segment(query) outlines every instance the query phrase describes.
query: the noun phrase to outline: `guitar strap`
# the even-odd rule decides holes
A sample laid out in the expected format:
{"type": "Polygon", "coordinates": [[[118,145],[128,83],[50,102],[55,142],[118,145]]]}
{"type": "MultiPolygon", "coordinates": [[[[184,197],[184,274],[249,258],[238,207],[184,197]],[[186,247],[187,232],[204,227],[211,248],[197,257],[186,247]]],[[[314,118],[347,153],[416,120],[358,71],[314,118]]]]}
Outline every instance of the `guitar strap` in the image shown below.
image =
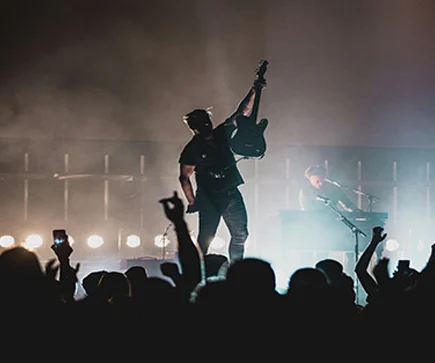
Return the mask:
{"type": "MultiPolygon", "coordinates": [[[[224,178],[225,176],[225,172],[231,167],[235,165],[242,160],[246,159],[250,159],[251,157],[246,156],[242,156],[240,157],[230,164],[228,165],[219,172],[218,173],[214,173],[210,172],[211,175],[216,178],[224,178]]],[[[263,154],[257,159],[261,160],[264,156],[266,154],[263,154]]]]}

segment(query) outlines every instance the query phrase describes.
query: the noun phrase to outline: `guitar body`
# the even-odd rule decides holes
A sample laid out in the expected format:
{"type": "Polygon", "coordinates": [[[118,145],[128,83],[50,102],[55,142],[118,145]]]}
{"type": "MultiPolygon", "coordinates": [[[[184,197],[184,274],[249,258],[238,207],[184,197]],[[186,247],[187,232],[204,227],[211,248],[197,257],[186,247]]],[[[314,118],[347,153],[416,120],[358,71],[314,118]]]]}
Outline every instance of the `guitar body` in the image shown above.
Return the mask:
{"type": "Polygon", "coordinates": [[[248,157],[259,158],[263,157],[267,147],[264,135],[264,133],[268,125],[268,119],[263,119],[257,122],[258,111],[263,84],[265,84],[264,75],[267,69],[268,61],[262,60],[257,68],[256,77],[256,82],[254,82],[255,92],[254,102],[250,116],[239,115],[236,119],[237,127],[230,140],[230,147],[233,153],[241,156],[248,157]]]}
{"type": "Polygon", "coordinates": [[[238,126],[233,135],[230,144],[233,152],[238,155],[257,158],[257,157],[261,157],[265,154],[267,147],[266,141],[264,135],[264,133],[268,125],[268,119],[263,119],[258,123],[254,120],[252,120],[248,117],[242,115],[237,117],[236,121],[238,126]]]}

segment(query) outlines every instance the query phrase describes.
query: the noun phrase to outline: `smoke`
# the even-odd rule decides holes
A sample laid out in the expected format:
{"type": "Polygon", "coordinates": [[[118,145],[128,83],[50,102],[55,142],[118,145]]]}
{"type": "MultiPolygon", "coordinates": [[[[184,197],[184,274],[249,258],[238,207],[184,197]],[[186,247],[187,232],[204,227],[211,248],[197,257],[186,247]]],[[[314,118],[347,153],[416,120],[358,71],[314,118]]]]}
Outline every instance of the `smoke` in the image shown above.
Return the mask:
{"type": "MultiPolygon", "coordinates": [[[[136,92],[143,94],[138,88],[146,86],[140,82],[142,73],[133,60],[132,49],[135,41],[127,37],[129,33],[127,28],[122,34],[117,34],[118,41],[113,42],[111,32],[99,38],[86,40],[77,45],[62,46],[54,53],[42,56],[31,67],[9,82],[3,94],[1,106],[3,119],[10,126],[2,132],[4,136],[16,136],[37,138],[42,137],[90,139],[96,138],[107,139],[125,139],[137,132],[138,120],[143,119],[143,114],[150,100],[144,96],[141,110],[135,102],[136,97],[129,99],[130,95],[136,92]],[[129,42],[123,43],[126,38],[129,42]]],[[[148,59],[146,53],[139,51],[136,57],[148,59]]],[[[146,135],[146,123],[141,123],[143,135],[146,135]]],[[[146,44],[145,38],[136,43],[146,44]]],[[[150,83],[154,80],[150,76],[150,83]]],[[[147,49],[153,49],[148,45],[147,49]]]]}
{"type": "MultiPolygon", "coordinates": [[[[139,20],[134,12],[108,10],[105,5],[95,18],[85,12],[90,8],[71,9],[67,17],[57,5],[58,9],[46,8],[34,13],[25,34],[14,33],[17,43],[1,42],[5,47],[9,45],[0,75],[0,122],[2,134],[0,165],[2,173],[22,173],[24,169],[24,154],[29,153],[30,166],[29,219],[33,221],[45,218],[49,229],[54,220],[63,216],[59,209],[63,204],[63,182],[50,179],[50,175],[64,174],[64,154],[69,153],[69,174],[105,174],[104,157],[109,154],[111,175],[127,174],[137,176],[140,172],[140,156],[145,155],[145,172],[150,181],[146,186],[145,204],[140,206],[139,183],[110,181],[110,216],[119,222],[132,217],[131,223],[137,222],[138,210],[145,208],[145,222],[150,225],[167,222],[163,216],[155,212],[158,199],[171,193],[177,186],[176,171],[178,151],[176,147],[161,145],[157,148],[154,143],[162,139],[172,144],[178,140],[166,136],[190,137],[180,117],[187,109],[186,105],[178,106],[190,96],[182,91],[186,84],[183,75],[173,75],[185,67],[181,63],[179,69],[173,65],[184,50],[169,31],[158,32],[148,20],[157,14],[142,12],[139,20]],[[61,15],[61,19],[41,23],[37,16],[49,9],[52,15],[50,21],[61,15]],[[152,176],[170,175],[157,183],[152,176]],[[38,173],[43,180],[42,184],[34,179],[38,173]],[[139,141],[150,141],[148,145],[139,141]],[[175,126],[168,128],[169,123],[175,126]]],[[[78,179],[70,182],[70,217],[84,218],[92,223],[101,218],[103,207],[103,180],[97,179],[78,179]]],[[[22,218],[23,200],[23,185],[3,184],[10,197],[7,206],[15,206],[17,218],[22,218]]],[[[185,79],[194,79],[186,72],[185,79]]]]}

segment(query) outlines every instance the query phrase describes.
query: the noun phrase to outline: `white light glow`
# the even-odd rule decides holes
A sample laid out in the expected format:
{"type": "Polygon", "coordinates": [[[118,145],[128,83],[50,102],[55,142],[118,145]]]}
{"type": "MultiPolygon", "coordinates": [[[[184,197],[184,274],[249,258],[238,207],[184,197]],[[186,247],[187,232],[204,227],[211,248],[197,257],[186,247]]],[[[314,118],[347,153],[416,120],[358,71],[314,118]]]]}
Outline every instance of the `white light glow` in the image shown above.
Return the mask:
{"type": "Polygon", "coordinates": [[[386,242],[386,247],[385,245],[386,250],[387,250],[391,252],[396,251],[399,247],[400,245],[397,240],[393,239],[388,239],[386,242]]]}
{"type": "Polygon", "coordinates": [[[136,248],[136,247],[140,246],[141,242],[141,240],[139,236],[135,235],[130,235],[127,237],[126,244],[127,246],[132,248],[136,248]]]}
{"type": "Polygon", "coordinates": [[[92,235],[87,239],[87,243],[89,247],[93,248],[97,248],[101,247],[104,243],[104,239],[101,236],[97,235],[92,235]]]}
{"type": "Polygon", "coordinates": [[[223,238],[216,236],[212,241],[210,245],[210,248],[217,250],[223,248],[225,246],[226,242],[223,238]]]}
{"type": "Polygon", "coordinates": [[[194,230],[193,230],[189,232],[190,237],[193,243],[196,244],[197,244],[197,240],[196,235],[194,230]]]}
{"type": "Polygon", "coordinates": [[[154,239],[155,246],[162,248],[168,246],[170,243],[170,241],[167,236],[159,235],[157,235],[154,239]]]}
{"type": "Polygon", "coordinates": [[[24,244],[23,245],[24,247],[30,250],[33,250],[38,248],[43,244],[43,240],[41,236],[36,234],[32,234],[34,235],[29,235],[25,240],[24,244]]]}
{"type": "Polygon", "coordinates": [[[12,247],[11,246],[15,244],[15,240],[12,236],[8,235],[5,235],[0,238],[0,246],[4,248],[12,247]]]}
{"type": "Polygon", "coordinates": [[[417,251],[420,252],[424,251],[426,247],[426,244],[421,240],[419,240],[417,244],[417,251]]]}

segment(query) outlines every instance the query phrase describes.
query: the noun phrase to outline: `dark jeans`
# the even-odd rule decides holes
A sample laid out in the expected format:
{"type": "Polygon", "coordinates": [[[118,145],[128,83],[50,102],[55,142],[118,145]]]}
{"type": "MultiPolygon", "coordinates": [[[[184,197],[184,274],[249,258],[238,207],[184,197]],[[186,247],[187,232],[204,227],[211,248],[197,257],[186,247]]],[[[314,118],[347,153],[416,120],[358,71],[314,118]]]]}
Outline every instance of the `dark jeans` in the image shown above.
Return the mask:
{"type": "Polygon", "coordinates": [[[248,237],[247,218],[247,212],[243,198],[238,188],[233,188],[225,192],[213,193],[205,193],[201,191],[197,191],[197,203],[199,211],[199,225],[198,244],[201,249],[203,254],[206,255],[212,241],[216,234],[221,219],[222,217],[229,231],[231,237],[229,245],[229,258],[231,262],[244,258],[245,244],[248,237]]]}

